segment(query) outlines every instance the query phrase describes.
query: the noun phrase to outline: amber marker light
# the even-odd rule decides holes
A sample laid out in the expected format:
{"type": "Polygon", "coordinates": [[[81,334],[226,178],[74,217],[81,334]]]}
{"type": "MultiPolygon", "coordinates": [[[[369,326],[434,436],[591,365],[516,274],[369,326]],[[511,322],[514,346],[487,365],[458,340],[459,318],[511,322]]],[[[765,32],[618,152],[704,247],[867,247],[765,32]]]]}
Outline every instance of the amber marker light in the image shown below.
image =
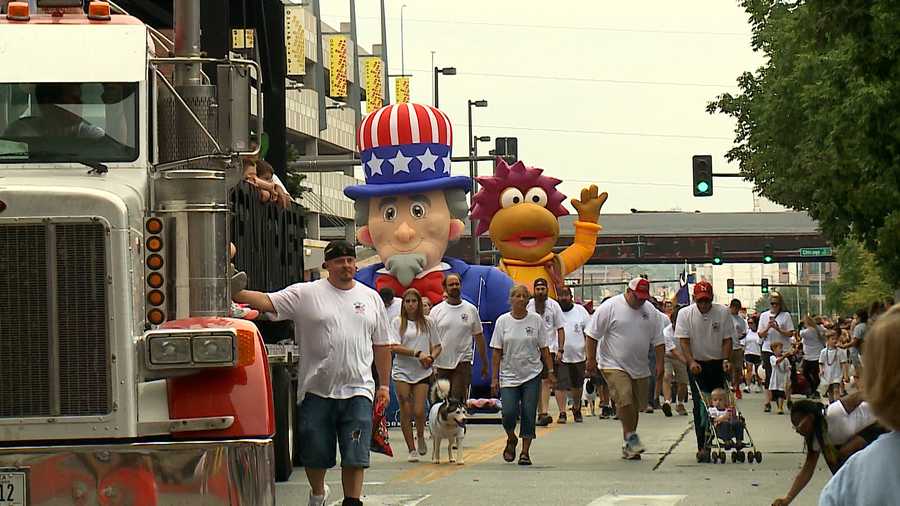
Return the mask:
{"type": "Polygon", "coordinates": [[[161,306],[165,299],[163,292],[159,290],[152,290],[147,294],[147,299],[150,304],[154,306],[161,306]]]}
{"type": "Polygon", "coordinates": [[[157,270],[161,269],[164,264],[163,257],[158,254],[152,254],[147,257],[146,263],[147,267],[153,270],[157,270]]]}
{"type": "Polygon", "coordinates": [[[111,13],[109,4],[105,1],[90,1],[88,9],[88,18],[92,20],[101,21],[107,21],[111,19],[111,13]]]}
{"type": "Polygon", "coordinates": [[[163,276],[157,272],[152,272],[147,277],[147,284],[152,288],[156,289],[160,288],[163,284],[164,280],[163,276]]]}
{"type": "Polygon", "coordinates": [[[154,217],[147,220],[145,226],[147,232],[151,234],[159,234],[162,230],[163,227],[162,220],[159,218],[154,217]]]}
{"type": "Polygon", "coordinates": [[[156,325],[162,324],[165,320],[165,316],[162,310],[158,309],[151,309],[147,314],[147,319],[151,324],[156,325]]]}
{"type": "Polygon", "coordinates": [[[159,252],[162,248],[163,244],[161,238],[156,236],[152,236],[147,239],[146,244],[147,250],[154,252],[159,252]]]}

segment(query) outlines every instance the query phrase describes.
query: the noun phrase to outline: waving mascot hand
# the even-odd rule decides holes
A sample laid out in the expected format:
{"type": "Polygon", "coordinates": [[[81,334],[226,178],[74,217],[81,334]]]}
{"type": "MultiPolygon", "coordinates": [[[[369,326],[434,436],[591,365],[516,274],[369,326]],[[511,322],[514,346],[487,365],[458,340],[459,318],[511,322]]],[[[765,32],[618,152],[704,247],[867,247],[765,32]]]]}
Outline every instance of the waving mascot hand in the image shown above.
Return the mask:
{"type": "Polygon", "coordinates": [[[476,178],[483,188],[475,195],[471,216],[478,221],[477,236],[487,231],[501,255],[499,268],[510,276],[515,283],[531,287],[536,278],[550,279],[550,296],[556,298],[556,288],[562,286],[566,275],[578,269],[590,259],[594,251],[598,234],[602,228],[598,223],[601,208],[608,198],[608,193],[598,194],[597,185],[582,189],[580,199],[572,199],[571,203],[578,213],[573,244],[558,254],[552,251],[559,238],[558,217],[569,214],[562,204],[566,197],[555,188],[562,180],[542,175],[542,169],[525,166],[520,160],[511,166],[498,158],[494,176],[476,178]]]}

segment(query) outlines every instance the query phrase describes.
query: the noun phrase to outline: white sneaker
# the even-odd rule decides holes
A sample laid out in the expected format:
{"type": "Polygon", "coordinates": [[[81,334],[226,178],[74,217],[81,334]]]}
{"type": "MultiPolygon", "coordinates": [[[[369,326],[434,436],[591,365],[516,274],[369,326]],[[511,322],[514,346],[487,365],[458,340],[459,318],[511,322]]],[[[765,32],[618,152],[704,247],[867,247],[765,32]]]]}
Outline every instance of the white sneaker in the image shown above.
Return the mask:
{"type": "Polygon", "coordinates": [[[423,436],[423,438],[419,439],[418,442],[418,451],[419,455],[423,456],[427,454],[428,450],[428,447],[426,441],[423,436]]]}
{"type": "Polygon", "coordinates": [[[644,452],[645,448],[640,439],[637,433],[632,433],[628,438],[625,443],[625,448],[626,452],[633,454],[639,454],[644,452]]]}
{"type": "Polygon", "coordinates": [[[312,490],[310,493],[308,502],[308,506],[324,506],[330,490],[330,488],[326,483],[325,488],[324,495],[320,496],[316,496],[312,495],[312,490]]]}
{"type": "Polygon", "coordinates": [[[419,452],[418,454],[416,450],[411,450],[409,453],[408,458],[408,462],[418,462],[419,460],[419,452]]]}

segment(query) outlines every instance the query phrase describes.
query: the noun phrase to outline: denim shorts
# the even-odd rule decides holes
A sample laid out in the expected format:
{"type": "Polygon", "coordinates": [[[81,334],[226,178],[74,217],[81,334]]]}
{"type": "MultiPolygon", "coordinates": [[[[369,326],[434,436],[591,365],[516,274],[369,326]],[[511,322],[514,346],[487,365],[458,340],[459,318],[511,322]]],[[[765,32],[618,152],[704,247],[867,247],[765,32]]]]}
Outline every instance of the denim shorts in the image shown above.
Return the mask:
{"type": "Polygon", "coordinates": [[[371,443],[373,406],[372,401],[365,397],[357,396],[347,399],[330,399],[307,393],[299,408],[298,420],[300,441],[299,455],[302,466],[317,469],[327,469],[336,466],[336,446],[340,449],[342,467],[348,468],[357,467],[368,468],[370,460],[369,453],[371,443]]]}

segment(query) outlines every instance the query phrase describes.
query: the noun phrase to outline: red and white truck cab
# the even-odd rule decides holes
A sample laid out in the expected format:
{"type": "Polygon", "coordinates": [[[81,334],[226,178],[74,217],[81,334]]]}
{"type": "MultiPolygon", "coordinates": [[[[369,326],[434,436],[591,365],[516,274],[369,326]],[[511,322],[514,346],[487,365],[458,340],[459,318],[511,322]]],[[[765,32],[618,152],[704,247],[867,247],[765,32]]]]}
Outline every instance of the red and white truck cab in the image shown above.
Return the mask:
{"type": "Polygon", "coordinates": [[[252,156],[250,77],[260,71],[253,61],[203,59],[199,49],[199,0],[176,0],[174,44],[132,16],[111,14],[108,4],[96,1],[83,8],[80,0],[37,0],[38,12],[30,12],[27,2],[10,2],[0,18],[0,505],[103,504],[222,504],[265,505],[274,503],[273,411],[272,388],[265,344],[253,323],[226,317],[230,308],[228,192],[241,178],[240,156],[252,156]],[[215,85],[200,68],[204,64],[217,70],[215,85]]]}

